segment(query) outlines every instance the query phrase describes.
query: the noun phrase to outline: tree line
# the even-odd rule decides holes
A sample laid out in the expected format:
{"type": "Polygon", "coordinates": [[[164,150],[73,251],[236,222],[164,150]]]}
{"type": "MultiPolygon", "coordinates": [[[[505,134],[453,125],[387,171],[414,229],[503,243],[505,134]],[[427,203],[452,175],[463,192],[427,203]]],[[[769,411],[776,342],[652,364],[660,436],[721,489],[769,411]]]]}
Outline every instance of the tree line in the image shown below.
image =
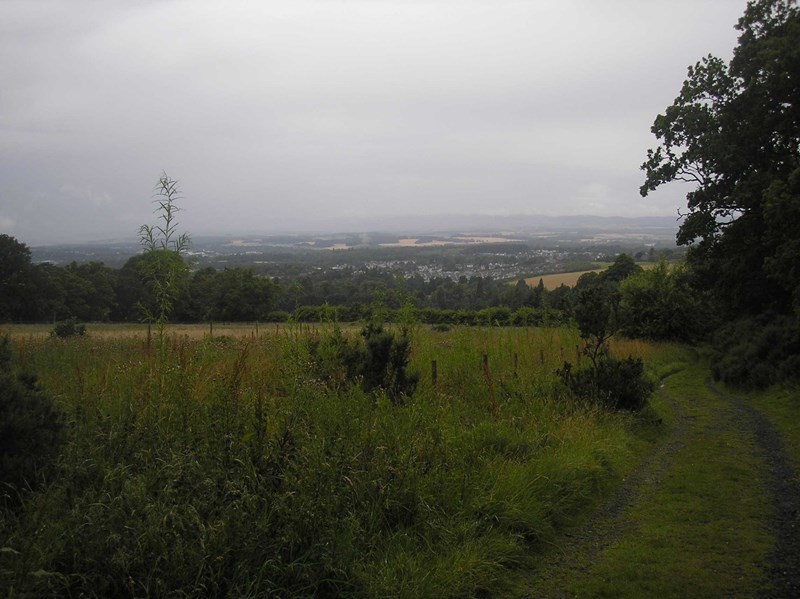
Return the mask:
{"type": "MultiPolygon", "coordinates": [[[[575,286],[548,290],[541,281],[531,288],[523,279],[514,284],[483,277],[437,278],[426,281],[419,277],[405,277],[377,269],[359,272],[348,269],[323,271],[297,278],[270,278],[256,274],[252,268],[237,267],[220,270],[208,267],[192,271],[184,264],[173,284],[177,288],[169,320],[177,322],[327,321],[350,322],[368,319],[378,309],[386,321],[412,320],[431,324],[493,326],[532,326],[555,325],[572,321],[579,305],[601,298],[606,304],[612,326],[642,337],[686,340],[704,329],[696,321],[704,310],[685,269],[672,267],[663,262],[645,271],[629,256],[621,253],[605,272],[583,274],[575,286]]],[[[0,319],[8,322],[107,321],[136,323],[155,310],[156,299],[147,277],[160,252],[146,252],[132,257],[118,270],[97,262],[59,266],[46,263],[32,265],[28,246],[7,235],[0,235],[3,269],[0,319]]]]}
{"type": "MultiPolygon", "coordinates": [[[[271,278],[257,274],[251,267],[236,267],[219,270],[209,267],[192,270],[185,263],[175,284],[177,291],[170,319],[181,322],[283,320],[291,318],[307,321],[324,319],[325,315],[336,315],[343,321],[359,320],[377,303],[391,311],[409,303],[425,311],[430,320],[471,323],[498,319],[506,325],[510,320],[509,314],[524,309],[541,309],[548,307],[553,311],[569,311],[570,291],[568,287],[550,292],[541,285],[532,289],[521,280],[517,285],[482,277],[461,278],[458,282],[443,277],[426,281],[419,277],[404,277],[375,268],[362,273],[350,268],[322,271],[297,277],[271,278]],[[486,310],[501,308],[489,319],[486,310]]],[[[49,322],[62,320],[132,322],[140,321],[149,307],[155,304],[154,292],[148,284],[147,274],[162,254],[158,252],[145,252],[132,257],[120,268],[112,268],[100,262],[76,263],[60,266],[47,263],[32,264],[29,247],[10,236],[0,235],[1,276],[0,281],[0,320],[7,322],[49,322]]]]}

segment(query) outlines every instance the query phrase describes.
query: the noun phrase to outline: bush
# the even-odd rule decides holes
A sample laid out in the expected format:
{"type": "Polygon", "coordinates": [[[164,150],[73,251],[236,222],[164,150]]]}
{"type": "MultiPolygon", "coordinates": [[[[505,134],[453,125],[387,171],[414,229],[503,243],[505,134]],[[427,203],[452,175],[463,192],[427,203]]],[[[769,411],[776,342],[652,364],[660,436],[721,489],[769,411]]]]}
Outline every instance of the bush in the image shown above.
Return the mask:
{"type": "Polygon", "coordinates": [[[622,332],[631,338],[693,342],[703,338],[707,335],[715,319],[708,306],[699,293],[692,289],[689,283],[689,274],[684,267],[670,268],[663,260],[653,268],[627,278],[620,285],[621,298],[620,309],[622,332]]]}
{"type": "Polygon", "coordinates": [[[43,473],[49,469],[58,453],[62,441],[63,421],[51,398],[41,390],[34,375],[26,374],[14,375],[11,368],[9,340],[5,336],[0,344],[0,482],[19,490],[28,487],[35,488],[43,473]]]}
{"type": "Polygon", "coordinates": [[[655,389],[655,384],[644,374],[644,365],[641,359],[631,357],[621,360],[604,355],[594,366],[574,372],[571,364],[567,362],[556,372],[574,396],[599,403],[607,407],[618,410],[639,411],[646,405],[648,398],[655,389]]]}
{"type": "Polygon", "coordinates": [[[382,324],[368,323],[361,332],[366,344],[361,351],[351,356],[352,363],[347,365],[361,377],[363,390],[383,389],[394,402],[399,402],[403,396],[410,396],[414,391],[419,378],[418,373],[407,373],[407,367],[410,355],[410,339],[405,328],[398,339],[391,331],[384,330],[382,324]]]}
{"type": "Polygon", "coordinates": [[[800,376],[800,327],[794,318],[783,316],[763,315],[756,318],[742,319],[728,324],[720,329],[714,337],[714,352],[712,358],[712,374],[715,380],[719,380],[731,385],[746,388],[765,388],[783,380],[798,380],[800,376]]]}
{"type": "Polygon", "coordinates": [[[266,319],[268,322],[283,323],[288,322],[291,317],[291,313],[284,311],[273,311],[268,313],[266,319]]]}
{"type": "Polygon", "coordinates": [[[382,324],[370,322],[362,330],[363,343],[353,342],[344,337],[338,326],[328,335],[310,341],[309,350],[315,375],[329,384],[344,379],[354,382],[358,381],[365,392],[382,389],[393,402],[400,403],[403,397],[412,395],[419,379],[419,373],[409,373],[407,370],[411,346],[407,331],[403,329],[399,339],[393,333],[384,329],[382,324]]]}
{"type": "Polygon", "coordinates": [[[86,333],[86,328],[84,324],[77,324],[77,322],[74,318],[56,324],[50,334],[51,338],[67,338],[75,336],[84,336],[86,333]]]}

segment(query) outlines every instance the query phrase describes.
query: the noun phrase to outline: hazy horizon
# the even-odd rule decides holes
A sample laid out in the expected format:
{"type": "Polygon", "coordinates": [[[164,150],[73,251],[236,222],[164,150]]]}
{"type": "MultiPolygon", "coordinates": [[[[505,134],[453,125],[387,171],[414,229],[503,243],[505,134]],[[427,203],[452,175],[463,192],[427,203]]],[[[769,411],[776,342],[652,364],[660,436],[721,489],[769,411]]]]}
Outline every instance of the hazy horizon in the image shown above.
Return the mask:
{"type": "Polygon", "coordinates": [[[437,217],[441,215],[526,215],[675,216],[688,188],[675,185],[644,199],[638,195],[646,149],[655,145],[649,126],[678,94],[688,67],[710,52],[727,60],[737,40],[733,27],[745,8],[745,0],[716,0],[643,3],[626,0],[541,2],[456,0],[311,0],[221,3],[207,0],[151,0],[135,3],[100,3],[89,0],[14,0],[0,3],[0,230],[32,245],[135,236],[140,224],[153,222],[152,190],[162,170],[182,183],[181,228],[192,233],[316,229],[321,223],[437,217]]]}
{"type": "MultiPolygon", "coordinates": [[[[673,216],[622,217],[586,215],[553,216],[531,215],[506,215],[496,216],[440,214],[422,218],[412,215],[390,219],[370,218],[330,220],[297,228],[279,227],[268,229],[245,229],[225,231],[213,230],[185,231],[190,234],[190,249],[194,249],[194,240],[207,241],[213,239],[263,239],[290,237],[305,238],[328,238],[346,235],[398,235],[399,237],[501,234],[507,236],[537,237],[544,233],[552,234],[584,231],[598,234],[606,232],[644,234],[654,230],[663,235],[666,230],[673,235],[678,231],[678,220],[673,216]]],[[[31,247],[41,247],[67,245],[120,244],[140,244],[139,237],[135,230],[120,235],[94,239],[32,243],[24,239],[18,240],[31,247]]]]}

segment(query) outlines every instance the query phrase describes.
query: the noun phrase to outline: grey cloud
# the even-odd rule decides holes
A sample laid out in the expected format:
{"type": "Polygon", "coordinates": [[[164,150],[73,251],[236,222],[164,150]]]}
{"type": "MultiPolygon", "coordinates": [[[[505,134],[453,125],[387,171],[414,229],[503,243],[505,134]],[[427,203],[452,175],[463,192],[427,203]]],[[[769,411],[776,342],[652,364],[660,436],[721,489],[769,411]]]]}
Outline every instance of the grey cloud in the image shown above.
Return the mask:
{"type": "Polygon", "coordinates": [[[163,1],[135,2],[11,0],[0,4],[0,224],[28,243],[135,234],[139,224],[151,219],[150,190],[162,169],[181,180],[186,197],[183,224],[192,230],[252,230],[254,223],[276,228],[342,214],[381,216],[478,212],[533,213],[671,214],[682,204],[683,189],[669,189],[643,201],[637,192],[652,119],[676,96],[688,66],[710,51],[728,57],[737,37],[733,27],[746,1],[715,0],[660,3],[613,0],[600,1],[306,0],[253,2],[163,1]]]}

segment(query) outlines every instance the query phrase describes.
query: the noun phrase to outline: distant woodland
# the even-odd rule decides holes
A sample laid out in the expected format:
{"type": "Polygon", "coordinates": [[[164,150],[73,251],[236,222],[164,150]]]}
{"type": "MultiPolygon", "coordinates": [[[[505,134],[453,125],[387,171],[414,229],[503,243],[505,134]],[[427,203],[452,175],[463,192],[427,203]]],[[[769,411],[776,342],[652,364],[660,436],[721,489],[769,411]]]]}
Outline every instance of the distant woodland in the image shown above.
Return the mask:
{"type": "MultiPolygon", "coordinates": [[[[220,270],[210,267],[192,271],[184,268],[177,282],[178,290],[171,320],[181,322],[234,321],[317,321],[329,318],[347,322],[362,319],[377,307],[391,311],[407,304],[418,310],[418,318],[428,322],[520,324],[533,324],[547,317],[556,322],[571,313],[575,290],[565,286],[550,292],[541,285],[531,288],[522,281],[514,285],[488,277],[461,277],[457,282],[445,277],[436,277],[426,281],[421,276],[405,277],[378,268],[362,270],[350,267],[337,270],[327,269],[297,277],[271,278],[258,275],[252,268],[239,266],[220,270]]],[[[0,298],[0,319],[9,322],[55,322],[73,318],[79,321],[139,322],[155,300],[146,277],[148,254],[135,255],[120,268],[111,268],[99,262],[73,263],[63,267],[45,263],[32,265],[28,246],[11,237],[2,234],[0,244],[3,257],[3,292],[0,298]]]]}

